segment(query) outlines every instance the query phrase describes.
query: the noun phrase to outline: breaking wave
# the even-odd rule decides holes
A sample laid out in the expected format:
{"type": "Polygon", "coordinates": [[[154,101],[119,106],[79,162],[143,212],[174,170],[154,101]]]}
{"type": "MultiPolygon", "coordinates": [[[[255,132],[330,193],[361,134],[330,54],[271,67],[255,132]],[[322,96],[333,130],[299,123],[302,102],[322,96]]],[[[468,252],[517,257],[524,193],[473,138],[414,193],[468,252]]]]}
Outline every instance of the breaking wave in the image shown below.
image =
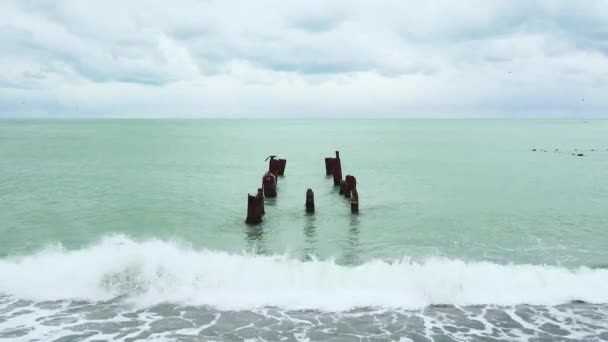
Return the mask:
{"type": "Polygon", "coordinates": [[[90,247],[69,251],[59,247],[49,247],[30,256],[0,259],[0,292],[23,299],[42,300],[75,299],[97,301],[121,297],[136,304],[146,306],[165,302],[209,306],[224,310],[250,309],[271,306],[293,309],[347,310],[359,307],[374,307],[415,309],[437,304],[470,305],[492,304],[501,305],[529,304],[554,305],[577,300],[593,303],[608,303],[608,270],[583,267],[575,269],[540,265],[503,265],[487,262],[468,262],[443,258],[431,258],[417,263],[406,257],[393,261],[373,260],[357,266],[338,265],[332,260],[302,261],[285,256],[264,256],[195,249],[176,242],[153,240],[138,242],[123,236],[111,236],[90,247]]]}

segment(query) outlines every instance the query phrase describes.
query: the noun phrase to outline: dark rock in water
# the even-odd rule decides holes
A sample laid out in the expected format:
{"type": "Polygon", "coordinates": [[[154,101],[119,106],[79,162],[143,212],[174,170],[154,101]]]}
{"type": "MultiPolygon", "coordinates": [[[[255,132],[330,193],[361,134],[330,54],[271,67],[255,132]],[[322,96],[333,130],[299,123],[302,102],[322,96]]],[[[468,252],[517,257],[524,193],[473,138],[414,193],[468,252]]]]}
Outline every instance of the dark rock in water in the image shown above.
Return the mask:
{"type": "Polygon", "coordinates": [[[576,155],[580,157],[583,156],[585,155],[582,153],[579,153],[576,155]]]}
{"type": "Polygon", "coordinates": [[[537,149],[532,149],[532,151],[537,151],[537,149]]]}

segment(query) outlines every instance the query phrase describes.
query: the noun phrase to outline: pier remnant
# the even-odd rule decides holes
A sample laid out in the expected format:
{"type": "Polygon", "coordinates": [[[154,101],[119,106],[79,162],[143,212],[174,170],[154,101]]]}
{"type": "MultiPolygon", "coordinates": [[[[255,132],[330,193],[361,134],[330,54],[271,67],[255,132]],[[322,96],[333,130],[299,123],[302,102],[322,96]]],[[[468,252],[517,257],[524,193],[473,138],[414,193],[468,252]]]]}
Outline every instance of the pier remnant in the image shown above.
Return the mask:
{"type": "Polygon", "coordinates": [[[263,177],[262,182],[263,193],[265,197],[272,198],[276,197],[277,195],[277,176],[271,171],[267,171],[263,177]]]}
{"type": "Polygon", "coordinates": [[[334,161],[335,158],[329,157],[327,158],[325,158],[325,163],[326,175],[333,175],[334,161]]]}
{"type": "Polygon", "coordinates": [[[262,195],[258,192],[255,196],[248,194],[248,198],[247,217],[245,222],[248,224],[258,224],[262,222],[263,207],[264,199],[262,195]]]}
{"type": "Polygon", "coordinates": [[[263,215],[265,214],[264,199],[263,189],[262,188],[258,188],[257,196],[261,197],[261,214],[263,215]]]}
{"type": "Polygon", "coordinates": [[[286,163],[286,159],[279,159],[279,166],[278,175],[283,176],[285,171],[286,163]]]}
{"type": "Polygon", "coordinates": [[[340,185],[340,180],[342,180],[342,174],[341,163],[339,155],[339,151],[335,151],[336,155],[335,158],[330,158],[332,157],[325,158],[325,163],[326,175],[333,175],[334,185],[336,186],[340,185]]]}
{"type": "Polygon", "coordinates": [[[314,213],[315,211],[314,197],[314,193],[312,189],[308,189],[306,193],[306,202],[305,207],[306,205],[306,213],[314,213]]]}
{"type": "Polygon", "coordinates": [[[351,191],[351,213],[358,213],[359,211],[359,201],[358,192],[356,188],[351,191]]]}
{"type": "Polygon", "coordinates": [[[339,194],[344,195],[345,193],[346,186],[346,182],[343,180],[341,180],[340,183],[339,194]]]}
{"type": "Polygon", "coordinates": [[[286,159],[275,159],[276,157],[275,155],[271,155],[265,160],[269,160],[269,166],[268,171],[272,172],[275,176],[276,177],[284,175],[286,164],[286,159]]]}
{"type": "Polygon", "coordinates": [[[336,156],[334,159],[334,165],[332,173],[333,175],[334,185],[336,186],[340,185],[340,181],[342,180],[342,176],[341,161],[339,155],[339,151],[336,151],[336,156]]]}
{"type": "Polygon", "coordinates": [[[347,175],[345,178],[345,186],[344,193],[345,197],[350,198],[351,196],[351,192],[356,189],[356,179],[355,177],[351,175],[347,175]]]}
{"type": "Polygon", "coordinates": [[[278,159],[274,159],[277,157],[274,155],[269,155],[271,156],[267,157],[267,161],[269,158],[269,164],[268,171],[272,173],[275,177],[278,177],[280,168],[279,161],[278,159]]]}

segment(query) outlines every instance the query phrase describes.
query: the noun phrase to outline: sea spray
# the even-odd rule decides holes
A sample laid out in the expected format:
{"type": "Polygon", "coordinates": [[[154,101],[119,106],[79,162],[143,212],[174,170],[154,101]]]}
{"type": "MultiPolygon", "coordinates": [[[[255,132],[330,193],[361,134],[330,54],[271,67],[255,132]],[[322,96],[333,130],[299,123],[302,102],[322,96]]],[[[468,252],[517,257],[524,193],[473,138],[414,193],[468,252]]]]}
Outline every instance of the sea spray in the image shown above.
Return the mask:
{"type": "Polygon", "coordinates": [[[105,300],[121,296],[138,305],[147,306],[165,302],[208,306],[220,309],[249,309],[265,307],[281,307],[287,309],[314,309],[338,311],[361,307],[373,307],[415,309],[435,304],[451,304],[460,306],[489,304],[504,305],[528,304],[555,305],[575,300],[596,303],[608,303],[608,270],[583,267],[575,269],[541,265],[502,265],[484,261],[470,262],[445,258],[431,258],[421,261],[414,261],[407,257],[394,261],[372,260],[356,266],[339,265],[332,260],[301,261],[285,255],[267,256],[229,253],[204,249],[198,250],[178,242],[158,240],[135,241],[121,235],[106,237],[96,244],[76,251],[53,247],[25,257],[0,259],[0,292],[22,299],[45,300],[79,299],[93,301],[105,300]]]}

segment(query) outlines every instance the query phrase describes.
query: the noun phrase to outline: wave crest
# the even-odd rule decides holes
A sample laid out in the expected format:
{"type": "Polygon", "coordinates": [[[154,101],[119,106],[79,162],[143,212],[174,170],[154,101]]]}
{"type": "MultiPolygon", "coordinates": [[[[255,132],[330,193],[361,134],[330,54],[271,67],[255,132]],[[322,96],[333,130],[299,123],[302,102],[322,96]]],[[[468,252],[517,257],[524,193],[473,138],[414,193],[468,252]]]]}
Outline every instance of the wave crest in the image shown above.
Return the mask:
{"type": "Polygon", "coordinates": [[[608,303],[608,270],[583,267],[576,269],[538,265],[503,265],[487,262],[467,262],[442,258],[432,258],[417,263],[406,257],[392,262],[373,260],[357,266],[338,265],[332,260],[303,262],[284,256],[262,256],[193,249],[174,242],[155,240],[137,242],[123,236],[111,236],[85,249],[66,251],[59,247],[49,248],[32,255],[17,259],[0,259],[0,292],[25,299],[42,300],[80,299],[93,301],[104,300],[122,296],[138,304],[147,306],[163,302],[212,306],[221,309],[249,309],[270,306],[296,309],[346,310],[358,307],[377,307],[415,309],[437,304],[474,305],[490,304],[503,305],[529,304],[554,305],[577,300],[594,303],[608,303]]]}

